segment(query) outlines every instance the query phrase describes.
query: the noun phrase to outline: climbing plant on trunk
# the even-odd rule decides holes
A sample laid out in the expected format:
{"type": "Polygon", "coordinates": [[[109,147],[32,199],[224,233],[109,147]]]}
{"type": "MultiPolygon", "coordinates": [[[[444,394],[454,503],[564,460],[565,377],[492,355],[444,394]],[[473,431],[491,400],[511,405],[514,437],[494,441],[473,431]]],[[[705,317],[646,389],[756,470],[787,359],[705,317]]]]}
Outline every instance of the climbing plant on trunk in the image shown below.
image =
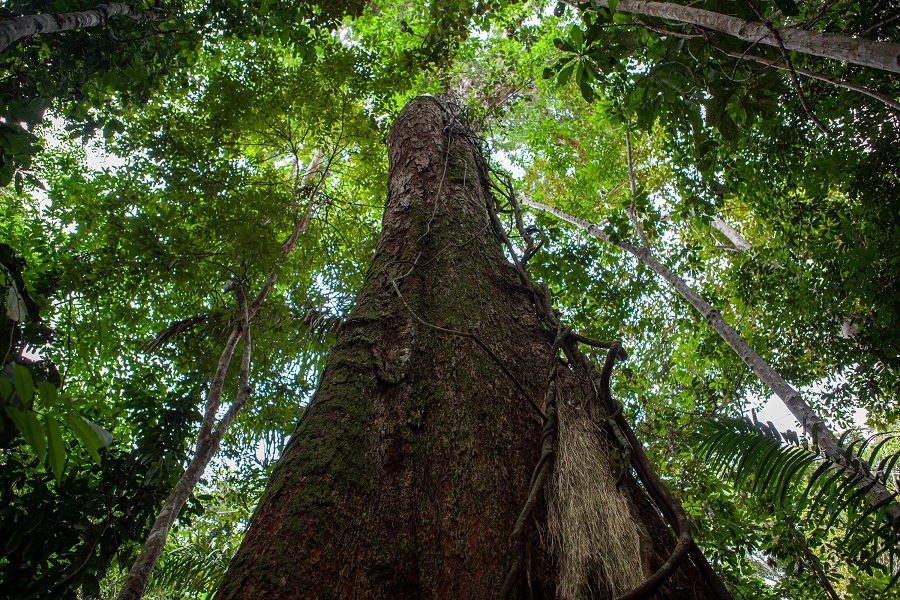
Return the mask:
{"type": "Polygon", "coordinates": [[[618,508],[602,513],[634,543],[634,551],[570,570],[584,577],[569,589],[604,589],[609,597],[630,598],[654,585],[662,598],[726,598],[727,594],[705,565],[698,551],[680,562],[691,545],[686,520],[675,526],[682,535],[678,544],[626,467],[612,467],[613,436],[600,427],[616,416],[595,401],[608,378],[593,372],[575,347],[580,339],[565,328],[526,278],[519,259],[515,268],[505,259],[498,237],[505,238],[496,215],[486,210],[492,197],[484,163],[468,129],[434,97],[414,99],[397,118],[389,136],[390,178],[382,232],[362,291],[328,359],[319,388],[272,475],[243,542],[219,590],[218,599],[365,596],[370,598],[445,597],[490,598],[504,592],[554,598],[558,582],[556,548],[532,529],[533,520],[546,524],[546,503],[540,489],[555,453],[554,405],[564,406],[564,419],[598,418],[588,430],[601,456],[581,454],[582,462],[605,465],[600,488],[574,490],[558,487],[549,494],[605,494],[618,508]],[[634,572],[632,578],[609,570],[609,564],[634,572]],[[566,349],[567,363],[559,358],[560,346],[566,349]],[[546,325],[556,319],[557,332],[546,325]]]}

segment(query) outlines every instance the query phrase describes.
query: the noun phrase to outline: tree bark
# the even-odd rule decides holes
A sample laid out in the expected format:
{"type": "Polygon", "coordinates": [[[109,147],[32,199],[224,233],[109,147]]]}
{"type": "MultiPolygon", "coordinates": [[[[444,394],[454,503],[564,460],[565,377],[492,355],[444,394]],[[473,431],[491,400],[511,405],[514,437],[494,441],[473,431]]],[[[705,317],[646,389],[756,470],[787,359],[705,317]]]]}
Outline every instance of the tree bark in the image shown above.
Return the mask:
{"type": "Polygon", "coordinates": [[[138,14],[131,5],[119,2],[101,4],[89,10],[68,13],[24,15],[0,22],[0,53],[16,41],[37,33],[47,33],[69,31],[102,25],[114,15],[133,16],[138,14]]]}
{"type": "Polygon", "coordinates": [[[752,246],[743,236],[718,216],[714,216],[711,222],[711,226],[725,236],[737,250],[743,251],[750,250],[752,246]]]}
{"type": "MultiPolygon", "coordinates": [[[[389,134],[390,181],[381,234],[357,305],[339,332],[316,393],[274,471],[242,543],[218,591],[217,600],[311,598],[497,598],[511,564],[510,535],[529,495],[531,477],[541,453],[542,418],[526,398],[543,398],[554,338],[537,317],[533,298],[505,258],[489,218],[475,154],[457,122],[435,98],[422,97],[405,106],[389,134]]],[[[627,476],[625,492],[649,557],[629,557],[641,563],[645,577],[665,562],[676,541],[638,485],[627,476]]],[[[516,594],[520,597],[555,598],[556,557],[542,536],[530,537],[516,594]]],[[[655,598],[713,598],[691,561],[684,562],[655,598]]],[[[563,395],[577,392],[571,371],[560,365],[555,382],[563,395]]],[[[541,496],[533,514],[540,523],[546,520],[546,502],[541,496]]]]}
{"type": "MultiPolygon", "coordinates": [[[[650,2],[639,0],[619,0],[614,10],[618,11],[670,20],[735,37],[744,41],[778,47],[779,36],[786,50],[803,53],[894,72],[900,72],[900,44],[889,43],[829,34],[790,27],[774,27],[777,38],[765,23],[750,21],[741,18],[669,2],[650,2]]],[[[609,8],[608,0],[589,0],[594,7],[609,8]]],[[[577,7],[576,2],[566,2],[577,7]]]]}
{"type": "MultiPolygon", "coordinates": [[[[894,496],[882,483],[867,475],[848,461],[838,439],[828,426],[805,401],[799,392],[783,379],[778,372],[762,359],[729,323],[684,280],[658,261],[647,246],[638,247],[623,241],[614,241],[600,227],[550,206],[524,198],[520,198],[521,204],[553,214],[563,220],[577,226],[593,236],[617,246],[635,257],[640,262],[662,277],[703,316],[706,321],[772,392],[779,397],[805,430],[810,433],[818,445],[832,461],[846,467],[849,474],[859,477],[858,488],[866,490],[870,503],[876,505],[890,502],[894,496]]],[[[890,520],[900,519],[900,504],[893,502],[888,507],[886,514],[890,520]]]]}

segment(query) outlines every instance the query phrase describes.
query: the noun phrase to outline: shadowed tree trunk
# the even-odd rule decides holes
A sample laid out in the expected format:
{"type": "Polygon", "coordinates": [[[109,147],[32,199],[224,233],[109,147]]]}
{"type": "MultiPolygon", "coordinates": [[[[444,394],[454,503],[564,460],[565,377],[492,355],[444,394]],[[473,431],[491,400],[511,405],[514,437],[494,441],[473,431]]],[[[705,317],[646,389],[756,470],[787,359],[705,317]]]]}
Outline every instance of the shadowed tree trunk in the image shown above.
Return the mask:
{"type": "Polygon", "coordinates": [[[101,4],[91,9],[78,12],[23,15],[0,22],[0,53],[12,43],[23,38],[39,33],[49,33],[69,31],[99,26],[105,23],[111,18],[118,15],[139,18],[148,18],[160,13],[150,10],[139,13],[129,4],[118,2],[101,4]]]}
{"type": "MultiPolygon", "coordinates": [[[[359,300],[339,334],[315,396],[274,471],[242,543],[216,596],[218,600],[304,598],[497,598],[511,564],[510,535],[529,493],[531,476],[540,455],[542,419],[522,392],[539,402],[544,395],[554,336],[539,321],[532,298],[505,257],[488,216],[476,158],[459,125],[433,97],[414,99],[399,115],[389,135],[390,179],[382,232],[359,300]],[[497,357],[491,357],[474,339],[437,330],[433,325],[473,335],[497,357]]],[[[641,540],[639,556],[632,556],[645,576],[664,562],[676,541],[638,485],[629,477],[622,488],[641,540]]],[[[535,598],[555,598],[557,559],[543,536],[532,536],[515,594],[526,598],[529,584],[535,598]]],[[[713,597],[691,562],[685,561],[655,598],[700,600],[713,597]]],[[[578,386],[567,367],[558,366],[557,385],[572,395],[578,386]]],[[[542,495],[534,519],[546,523],[546,508],[542,495]]],[[[603,582],[593,582],[603,599],[603,582]]]]}

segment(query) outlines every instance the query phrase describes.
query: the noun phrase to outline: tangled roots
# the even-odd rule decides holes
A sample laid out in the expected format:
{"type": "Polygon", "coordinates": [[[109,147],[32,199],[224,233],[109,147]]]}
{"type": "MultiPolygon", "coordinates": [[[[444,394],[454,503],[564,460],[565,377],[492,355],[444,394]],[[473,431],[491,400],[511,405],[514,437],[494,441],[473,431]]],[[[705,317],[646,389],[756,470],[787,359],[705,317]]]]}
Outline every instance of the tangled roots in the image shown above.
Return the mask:
{"type": "Polygon", "coordinates": [[[567,600],[579,600],[591,597],[594,586],[605,585],[614,598],[640,584],[643,578],[640,557],[640,542],[637,528],[630,514],[628,502],[619,491],[610,469],[608,452],[601,441],[603,434],[583,412],[561,399],[558,403],[559,435],[553,480],[548,490],[549,531],[558,551],[560,571],[557,583],[557,597],[567,600]]]}

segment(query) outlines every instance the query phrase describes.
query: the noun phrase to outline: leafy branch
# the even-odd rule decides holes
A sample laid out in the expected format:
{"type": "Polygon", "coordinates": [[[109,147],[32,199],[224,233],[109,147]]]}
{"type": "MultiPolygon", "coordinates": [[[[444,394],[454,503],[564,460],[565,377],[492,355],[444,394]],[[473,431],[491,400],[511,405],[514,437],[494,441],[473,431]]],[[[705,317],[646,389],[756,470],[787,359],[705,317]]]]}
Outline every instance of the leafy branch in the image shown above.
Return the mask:
{"type": "Polygon", "coordinates": [[[773,513],[799,515],[817,529],[831,533],[839,524],[844,533],[836,546],[841,555],[867,572],[881,570],[891,574],[886,590],[896,585],[900,577],[895,567],[900,556],[896,543],[900,532],[900,524],[886,516],[898,503],[897,491],[892,479],[900,453],[888,451],[895,436],[873,435],[847,443],[852,431],[845,432],[841,437],[838,451],[842,460],[835,460],[833,447],[826,452],[818,443],[816,431],[802,438],[792,431],[781,432],[772,424],[744,418],[702,422],[700,433],[700,453],[707,464],[729,478],[737,488],[746,490],[769,505],[773,513]],[[889,489],[890,495],[872,504],[867,492],[876,485],[889,489]]]}

